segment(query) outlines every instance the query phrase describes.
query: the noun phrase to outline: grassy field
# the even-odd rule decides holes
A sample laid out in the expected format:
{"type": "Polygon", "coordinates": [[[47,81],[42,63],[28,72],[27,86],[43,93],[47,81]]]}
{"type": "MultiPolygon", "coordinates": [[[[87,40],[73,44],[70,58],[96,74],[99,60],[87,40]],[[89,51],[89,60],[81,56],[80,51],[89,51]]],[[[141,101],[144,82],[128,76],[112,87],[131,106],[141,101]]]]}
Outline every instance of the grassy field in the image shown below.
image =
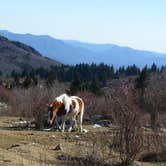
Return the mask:
{"type": "MultiPolygon", "coordinates": [[[[85,157],[85,156],[89,156],[95,153],[97,155],[103,157],[103,161],[107,161],[111,160],[114,162],[116,162],[118,158],[115,153],[110,153],[108,149],[104,146],[107,142],[109,136],[111,140],[111,134],[109,134],[110,129],[102,127],[103,128],[95,128],[91,125],[84,125],[84,128],[90,132],[82,134],[78,132],[72,132],[70,133],[66,132],[62,133],[58,131],[46,131],[24,130],[15,129],[10,128],[12,122],[18,121],[20,119],[16,117],[0,117],[0,166],[44,166],[49,166],[81,165],[81,159],[85,157]],[[56,149],[56,145],[60,145],[60,149],[56,149]],[[75,158],[80,161],[75,162],[75,158]]],[[[150,166],[166,166],[166,163],[144,163],[136,161],[133,165],[150,166]]]]}

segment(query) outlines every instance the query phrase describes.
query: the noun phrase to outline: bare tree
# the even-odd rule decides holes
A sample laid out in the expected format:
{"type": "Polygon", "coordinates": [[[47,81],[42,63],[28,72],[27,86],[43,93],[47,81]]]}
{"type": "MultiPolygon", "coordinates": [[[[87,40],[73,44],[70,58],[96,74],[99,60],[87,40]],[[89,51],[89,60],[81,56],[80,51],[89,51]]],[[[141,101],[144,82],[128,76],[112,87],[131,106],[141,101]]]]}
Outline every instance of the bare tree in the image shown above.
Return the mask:
{"type": "Polygon", "coordinates": [[[165,112],[166,104],[165,102],[166,98],[166,80],[165,73],[164,73],[160,75],[156,74],[151,75],[151,77],[148,85],[146,89],[143,98],[144,96],[144,101],[143,105],[145,110],[149,112],[151,119],[151,125],[153,129],[157,129],[157,128],[162,126],[159,115],[162,114],[162,117],[165,112]]]}
{"type": "Polygon", "coordinates": [[[116,91],[112,94],[114,109],[113,111],[114,115],[113,117],[115,122],[118,126],[119,128],[118,133],[115,134],[116,138],[116,144],[118,144],[118,151],[120,155],[121,164],[125,166],[128,166],[132,164],[136,158],[141,149],[142,145],[142,139],[143,135],[141,121],[141,116],[139,108],[131,91],[128,87],[123,86],[121,87],[116,89],[116,91]]]}

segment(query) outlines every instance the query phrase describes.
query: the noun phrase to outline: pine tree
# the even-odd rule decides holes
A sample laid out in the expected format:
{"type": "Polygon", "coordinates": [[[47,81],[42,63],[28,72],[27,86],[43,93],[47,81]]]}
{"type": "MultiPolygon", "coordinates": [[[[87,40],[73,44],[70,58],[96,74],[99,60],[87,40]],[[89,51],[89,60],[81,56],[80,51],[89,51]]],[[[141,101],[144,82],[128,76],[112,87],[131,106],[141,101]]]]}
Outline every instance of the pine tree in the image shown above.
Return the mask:
{"type": "Polygon", "coordinates": [[[95,80],[94,78],[90,86],[90,90],[96,95],[100,96],[104,93],[103,92],[101,88],[100,83],[96,77],[95,80]]]}
{"type": "Polygon", "coordinates": [[[136,89],[140,89],[141,91],[142,96],[147,85],[147,76],[148,78],[147,66],[145,66],[142,70],[138,77],[135,81],[135,87],[136,89]]]}
{"type": "Polygon", "coordinates": [[[72,94],[74,94],[78,91],[82,90],[81,84],[82,84],[80,77],[81,76],[77,73],[78,74],[75,74],[74,80],[72,82],[70,86],[70,90],[72,94]]]}
{"type": "Polygon", "coordinates": [[[157,71],[157,67],[155,63],[153,63],[150,69],[150,72],[156,72],[157,71]]]}
{"type": "Polygon", "coordinates": [[[56,74],[54,70],[51,70],[48,75],[46,82],[47,86],[52,86],[54,83],[56,79],[56,74]]]}
{"type": "Polygon", "coordinates": [[[24,81],[23,84],[24,88],[29,88],[31,84],[31,78],[28,76],[27,76],[24,81]]]}

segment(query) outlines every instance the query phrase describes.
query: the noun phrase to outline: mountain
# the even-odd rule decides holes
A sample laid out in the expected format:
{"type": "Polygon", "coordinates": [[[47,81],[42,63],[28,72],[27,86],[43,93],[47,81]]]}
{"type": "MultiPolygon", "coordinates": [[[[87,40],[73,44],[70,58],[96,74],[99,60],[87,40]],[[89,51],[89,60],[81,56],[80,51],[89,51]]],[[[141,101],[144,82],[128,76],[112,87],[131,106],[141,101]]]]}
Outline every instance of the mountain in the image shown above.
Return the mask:
{"type": "Polygon", "coordinates": [[[6,38],[2,36],[0,36],[0,71],[3,73],[7,74],[11,73],[12,70],[18,71],[19,72],[26,68],[26,69],[30,69],[34,68],[35,69],[41,67],[48,68],[52,65],[60,65],[60,63],[43,56],[37,51],[33,48],[17,41],[11,41],[6,38]]]}
{"type": "Polygon", "coordinates": [[[45,35],[38,35],[26,34],[22,34],[10,33],[12,32],[2,30],[1,32],[0,30],[0,35],[4,36],[11,40],[19,41],[23,43],[31,46],[37,50],[43,55],[48,56],[46,57],[52,58],[64,64],[75,64],[83,62],[89,63],[89,61],[92,61],[91,57],[93,53],[93,52],[83,48],[84,49],[77,48],[70,45],[66,43],[61,40],[55,39],[49,36],[45,35]]]}
{"type": "Polygon", "coordinates": [[[114,67],[126,66],[130,65],[135,64],[140,67],[144,67],[147,63],[147,65],[151,65],[154,63],[155,63],[159,66],[164,65],[166,64],[166,54],[148,51],[134,49],[129,47],[123,47],[112,44],[100,44],[88,43],[71,40],[66,40],[65,42],[69,44],[78,48],[82,48],[87,49],[95,53],[95,62],[98,63],[103,62],[107,64],[112,64],[116,66],[114,67]]]}
{"type": "Polygon", "coordinates": [[[50,58],[52,58],[62,63],[67,64],[73,65],[81,63],[94,63],[98,64],[102,62],[106,64],[111,65],[113,64],[116,68],[123,65],[125,66],[135,64],[140,67],[142,67],[146,65],[152,65],[150,64],[155,63],[159,66],[164,65],[166,64],[166,54],[159,53],[155,52],[139,50],[130,48],[131,47],[123,47],[112,44],[98,44],[82,42],[71,40],[62,40],[56,39],[47,35],[40,35],[24,34],[20,34],[12,33],[8,31],[4,31],[2,30],[1,29],[0,34],[12,40],[19,41],[29,45],[33,47],[37,50],[42,54],[50,58]]]}

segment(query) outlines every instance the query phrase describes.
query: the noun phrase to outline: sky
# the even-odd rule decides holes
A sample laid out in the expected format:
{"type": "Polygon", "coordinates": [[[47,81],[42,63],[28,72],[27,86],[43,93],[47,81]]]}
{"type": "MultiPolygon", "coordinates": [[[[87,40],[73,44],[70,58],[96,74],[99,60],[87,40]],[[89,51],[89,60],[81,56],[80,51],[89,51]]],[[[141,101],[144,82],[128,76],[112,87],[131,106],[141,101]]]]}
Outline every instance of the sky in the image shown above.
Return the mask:
{"type": "Polygon", "coordinates": [[[122,46],[127,46],[144,50],[148,50],[166,53],[166,0],[0,0],[0,29],[18,33],[28,33],[49,35],[59,39],[67,39],[99,43],[110,43],[122,46]]]}

